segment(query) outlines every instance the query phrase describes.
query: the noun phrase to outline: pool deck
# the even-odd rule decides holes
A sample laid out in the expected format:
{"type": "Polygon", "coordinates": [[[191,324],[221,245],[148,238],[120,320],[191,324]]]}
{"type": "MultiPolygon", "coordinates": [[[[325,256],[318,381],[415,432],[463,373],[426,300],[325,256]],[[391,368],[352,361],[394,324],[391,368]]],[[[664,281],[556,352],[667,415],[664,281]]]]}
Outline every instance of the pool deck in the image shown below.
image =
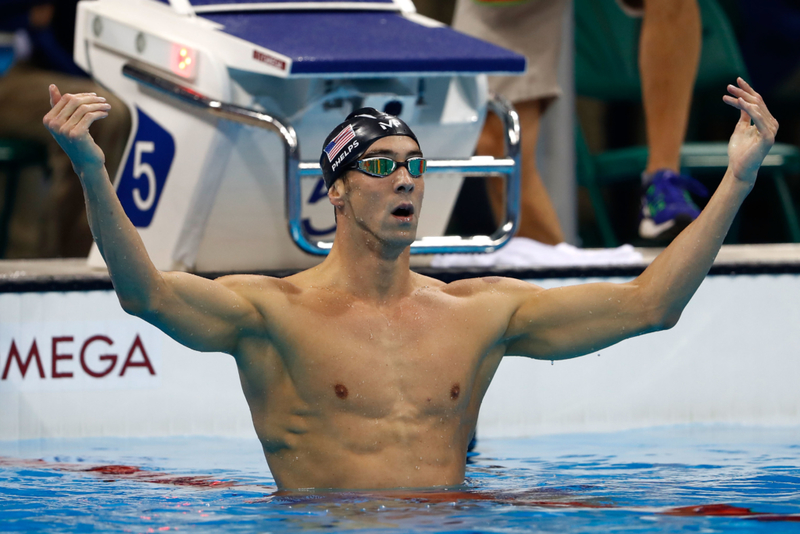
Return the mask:
{"type": "MultiPolygon", "coordinates": [[[[65,259],[21,260],[0,260],[0,292],[95,290],[111,289],[111,283],[106,269],[91,268],[83,258],[65,259]]],[[[639,264],[596,266],[575,266],[517,269],[454,268],[440,269],[429,267],[414,268],[419,272],[445,281],[489,275],[499,275],[522,279],[625,276],[636,276],[664,249],[660,248],[636,248],[645,260],[639,264]]],[[[800,244],[761,244],[757,245],[726,245],[721,248],[710,274],[777,274],[800,273],[800,244]]],[[[284,270],[257,273],[281,277],[289,275],[298,271],[284,270]]],[[[201,272],[200,275],[211,278],[232,273],[214,272],[201,272]]]]}

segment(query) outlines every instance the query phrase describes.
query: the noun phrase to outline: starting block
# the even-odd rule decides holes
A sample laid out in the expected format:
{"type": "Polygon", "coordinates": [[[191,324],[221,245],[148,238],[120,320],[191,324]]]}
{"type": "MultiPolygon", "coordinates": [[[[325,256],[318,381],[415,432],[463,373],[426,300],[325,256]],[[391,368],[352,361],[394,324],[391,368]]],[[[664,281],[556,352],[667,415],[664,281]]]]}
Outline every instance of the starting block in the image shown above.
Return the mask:
{"type": "MultiPolygon", "coordinates": [[[[133,125],[122,164],[114,181],[122,205],[139,232],[157,269],[227,271],[299,269],[314,265],[331,247],[335,224],[318,163],[324,137],[352,111],[366,105],[399,116],[415,131],[428,162],[425,198],[413,254],[492,252],[507,242],[515,231],[519,209],[519,122],[513,107],[487,93],[486,74],[521,73],[525,68],[525,57],[460,33],[416,13],[410,0],[311,1],[169,0],[96,0],[79,2],[76,29],[75,61],[130,107],[133,125]],[[506,176],[508,199],[505,220],[492,236],[443,236],[465,174],[506,176]],[[506,158],[471,157],[488,109],[498,114],[505,125],[506,158]]],[[[90,265],[103,265],[96,246],[89,255],[90,265]]]]}

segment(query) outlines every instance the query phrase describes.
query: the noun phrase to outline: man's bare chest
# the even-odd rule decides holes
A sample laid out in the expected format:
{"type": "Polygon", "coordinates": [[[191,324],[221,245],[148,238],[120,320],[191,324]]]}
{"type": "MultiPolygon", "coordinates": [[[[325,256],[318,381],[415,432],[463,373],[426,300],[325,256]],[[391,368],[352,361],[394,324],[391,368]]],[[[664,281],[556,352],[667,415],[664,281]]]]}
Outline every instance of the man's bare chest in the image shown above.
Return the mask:
{"type": "Polygon", "coordinates": [[[298,306],[276,331],[272,344],[298,394],[310,405],[355,412],[366,417],[383,418],[388,414],[407,411],[415,417],[463,408],[470,400],[484,358],[490,350],[495,337],[490,329],[473,321],[461,310],[410,303],[390,309],[378,309],[356,305],[337,307],[298,306]]]}

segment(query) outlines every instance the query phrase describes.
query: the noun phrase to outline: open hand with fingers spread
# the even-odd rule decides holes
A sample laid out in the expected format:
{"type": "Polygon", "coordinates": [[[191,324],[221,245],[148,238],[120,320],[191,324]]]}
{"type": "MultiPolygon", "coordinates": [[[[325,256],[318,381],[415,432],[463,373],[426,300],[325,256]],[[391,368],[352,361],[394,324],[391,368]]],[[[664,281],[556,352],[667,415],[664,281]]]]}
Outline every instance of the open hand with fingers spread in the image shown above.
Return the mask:
{"type": "Polygon", "coordinates": [[[746,82],[741,78],[737,78],[737,86],[730,84],[727,88],[730,94],[723,97],[724,102],[740,110],[740,118],[730,139],[728,147],[729,167],[735,177],[751,185],[755,182],[758,169],[774,143],[776,134],[778,130],[778,122],[770,113],[766,106],[762,97],[746,82]]]}
{"type": "Polygon", "coordinates": [[[69,157],[77,173],[81,174],[81,169],[94,168],[104,165],[105,157],[102,151],[94,141],[89,133],[89,127],[94,121],[107,117],[110,107],[104,98],[93,93],[71,94],[61,95],[56,85],[49,85],[51,110],[44,117],[43,122],[56,140],[69,157]]]}

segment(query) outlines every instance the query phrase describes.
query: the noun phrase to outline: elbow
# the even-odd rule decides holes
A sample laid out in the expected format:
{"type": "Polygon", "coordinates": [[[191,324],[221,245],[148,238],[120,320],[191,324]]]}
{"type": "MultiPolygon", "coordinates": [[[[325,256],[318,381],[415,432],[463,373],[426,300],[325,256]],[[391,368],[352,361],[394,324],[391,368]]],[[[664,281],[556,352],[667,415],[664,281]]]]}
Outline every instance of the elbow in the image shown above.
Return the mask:
{"type": "Polygon", "coordinates": [[[637,287],[638,293],[636,300],[640,304],[639,312],[644,324],[642,325],[645,332],[656,332],[673,328],[681,317],[684,306],[682,306],[671,297],[669,291],[660,286],[657,287],[652,284],[642,284],[637,287]]]}
{"type": "Polygon", "coordinates": [[[139,317],[144,317],[150,312],[151,306],[148,299],[142,298],[138,296],[133,296],[135,297],[118,295],[119,302],[122,308],[127,314],[139,317]]]}
{"type": "Polygon", "coordinates": [[[650,331],[659,331],[668,330],[674,327],[678,323],[684,307],[676,308],[667,303],[661,302],[654,302],[651,306],[647,306],[649,311],[646,315],[648,318],[648,326],[650,331]]]}
{"type": "Polygon", "coordinates": [[[158,308],[158,304],[156,296],[159,292],[152,290],[151,291],[117,292],[118,299],[122,308],[126,313],[143,319],[149,322],[150,318],[156,315],[158,308]]]}
{"type": "Polygon", "coordinates": [[[645,329],[648,331],[659,331],[668,330],[674,327],[678,323],[684,307],[677,308],[658,296],[649,295],[644,297],[639,301],[645,303],[642,317],[645,317],[645,329]]]}
{"type": "Polygon", "coordinates": [[[157,275],[149,278],[132,281],[126,280],[112,280],[117,297],[122,308],[126,313],[143,319],[149,322],[149,318],[156,315],[168,290],[167,284],[161,274],[156,271],[157,275]]]}
{"type": "Polygon", "coordinates": [[[654,330],[658,330],[659,331],[672,329],[673,327],[677,325],[681,315],[681,311],[668,310],[660,314],[656,323],[654,326],[654,330]]]}

